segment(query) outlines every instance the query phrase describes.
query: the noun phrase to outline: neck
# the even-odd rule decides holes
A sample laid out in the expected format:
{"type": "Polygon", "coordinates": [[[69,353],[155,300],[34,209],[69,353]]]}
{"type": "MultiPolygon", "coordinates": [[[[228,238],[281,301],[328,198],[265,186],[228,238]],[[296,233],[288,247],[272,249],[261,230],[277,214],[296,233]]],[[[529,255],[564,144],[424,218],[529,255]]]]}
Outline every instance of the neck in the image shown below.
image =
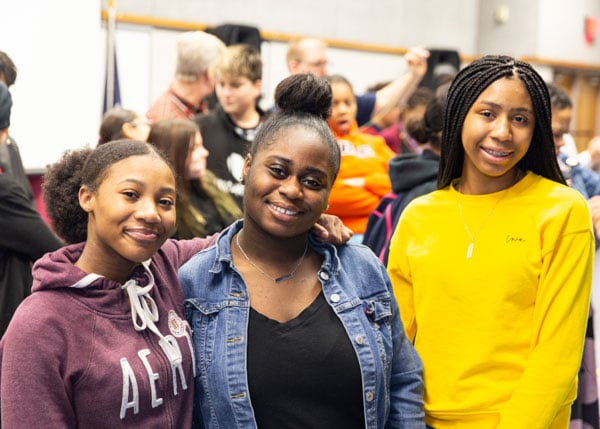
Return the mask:
{"type": "Polygon", "coordinates": [[[260,120],[260,116],[258,112],[254,106],[242,112],[238,113],[237,112],[229,114],[232,121],[238,126],[242,128],[254,128],[259,125],[260,120]]]}
{"type": "Polygon", "coordinates": [[[483,180],[479,177],[474,176],[463,170],[460,180],[456,188],[460,193],[464,194],[477,195],[488,194],[502,191],[515,185],[524,175],[526,174],[516,167],[509,172],[498,178],[483,180]]]}
{"type": "Polygon", "coordinates": [[[172,91],[180,98],[192,106],[199,106],[203,99],[210,94],[205,94],[202,88],[202,84],[199,78],[196,82],[186,82],[178,80],[174,80],[171,86],[172,91]]]}
{"type": "Polygon", "coordinates": [[[123,284],[130,279],[134,269],[137,264],[119,257],[119,260],[114,260],[117,258],[101,257],[97,257],[98,252],[92,249],[93,245],[86,243],[79,258],[74,265],[76,266],[86,273],[94,273],[123,284]]]}
{"type": "Polygon", "coordinates": [[[287,264],[298,259],[304,251],[308,238],[307,234],[288,238],[277,237],[265,232],[254,229],[248,221],[244,220],[244,227],[238,232],[239,236],[238,239],[241,245],[248,256],[255,260],[267,260],[276,264],[287,264]]]}

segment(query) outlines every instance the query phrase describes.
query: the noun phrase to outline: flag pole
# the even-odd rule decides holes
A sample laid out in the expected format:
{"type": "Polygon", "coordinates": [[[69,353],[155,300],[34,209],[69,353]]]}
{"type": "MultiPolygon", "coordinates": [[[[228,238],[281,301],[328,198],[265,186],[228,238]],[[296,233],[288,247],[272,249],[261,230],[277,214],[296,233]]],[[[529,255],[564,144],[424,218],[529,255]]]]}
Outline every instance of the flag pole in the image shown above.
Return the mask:
{"type": "Polygon", "coordinates": [[[115,33],[116,11],[116,4],[115,0],[108,0],[108,7],[107,32],[106,78],[106,111],[114,107],[115,65],[115,33]]]}

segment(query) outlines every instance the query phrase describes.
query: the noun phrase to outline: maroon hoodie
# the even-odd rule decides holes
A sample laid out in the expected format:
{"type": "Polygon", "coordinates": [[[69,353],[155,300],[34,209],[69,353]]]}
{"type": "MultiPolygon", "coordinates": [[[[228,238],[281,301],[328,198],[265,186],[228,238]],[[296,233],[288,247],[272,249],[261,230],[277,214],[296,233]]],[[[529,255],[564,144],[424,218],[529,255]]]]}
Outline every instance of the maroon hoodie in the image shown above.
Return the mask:
{"type": "Polygon", "coordinates": [[[2,426],[10,429],[47,427],[58,428],[189,428],[192,420],[194,364],[190,329],[183,314],[183,295],[177,276],[177,269],[193,255],[214,242],[213,238],[182,241],[168,240],[152,258],[136,268],[125,294],[120,283],[94,274],[87,274],[74,265],[82,251],[83,243],[69,246],[46,255],[34,265],[32,295],[21,304],[0,343],[0,395],[2,426]],[[135,314],[136,330],[132,316],[132,307],[135,314]]]}

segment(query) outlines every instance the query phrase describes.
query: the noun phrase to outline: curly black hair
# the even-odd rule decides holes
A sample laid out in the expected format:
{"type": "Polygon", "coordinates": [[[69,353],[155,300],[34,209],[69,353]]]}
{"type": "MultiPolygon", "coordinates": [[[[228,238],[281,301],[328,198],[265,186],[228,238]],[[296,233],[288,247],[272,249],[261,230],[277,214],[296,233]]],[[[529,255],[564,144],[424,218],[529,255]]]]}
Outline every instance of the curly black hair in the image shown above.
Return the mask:
{"type": "Polygon", "coordinates": [[[146,155],[151,153],[158,154],[172,170],[171,165],[163,154],[153,146],[144,142],[128,140],[118,140],[98,146],[94,149],[88,148],[66,151],[60,160],[48,167],[44,177],[43,196],[49,218],[56,233],[68,243],[75,243],[86,241],[87,235],[88,214],[79,205],[79,189],[84,186],[95,192],[103,180],[109,167],[117,162],[132,156],[146,155]]]}

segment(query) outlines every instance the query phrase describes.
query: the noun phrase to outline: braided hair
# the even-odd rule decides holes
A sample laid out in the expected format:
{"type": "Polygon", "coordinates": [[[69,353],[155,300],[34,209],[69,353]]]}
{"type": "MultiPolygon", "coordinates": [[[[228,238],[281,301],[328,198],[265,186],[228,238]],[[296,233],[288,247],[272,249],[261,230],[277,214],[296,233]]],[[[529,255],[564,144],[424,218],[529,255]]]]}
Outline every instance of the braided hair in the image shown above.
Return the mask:
{"type": "Polygon", "coordinates": [[[554,181],[565,184],[565,182],[558,165],[554,147],[551,125],[551,110],[549,93],[545,82],[530,64],[502,55],[489,55],[476,60],[459,72],[454,79],[449,90],[442,134],[441,155],[438,177],[438,189],[446,188],[455,179],[461,177],[464,159],[464,149],[461,138],[463,125],[468,111],[483,91],[494,82],[502,78],[514,76],[523,82],[530,96],[535,117],[535,126],[530,146],[524,157],[518,162],[517,167],[524,171],[530,171],[554,181]]]}

